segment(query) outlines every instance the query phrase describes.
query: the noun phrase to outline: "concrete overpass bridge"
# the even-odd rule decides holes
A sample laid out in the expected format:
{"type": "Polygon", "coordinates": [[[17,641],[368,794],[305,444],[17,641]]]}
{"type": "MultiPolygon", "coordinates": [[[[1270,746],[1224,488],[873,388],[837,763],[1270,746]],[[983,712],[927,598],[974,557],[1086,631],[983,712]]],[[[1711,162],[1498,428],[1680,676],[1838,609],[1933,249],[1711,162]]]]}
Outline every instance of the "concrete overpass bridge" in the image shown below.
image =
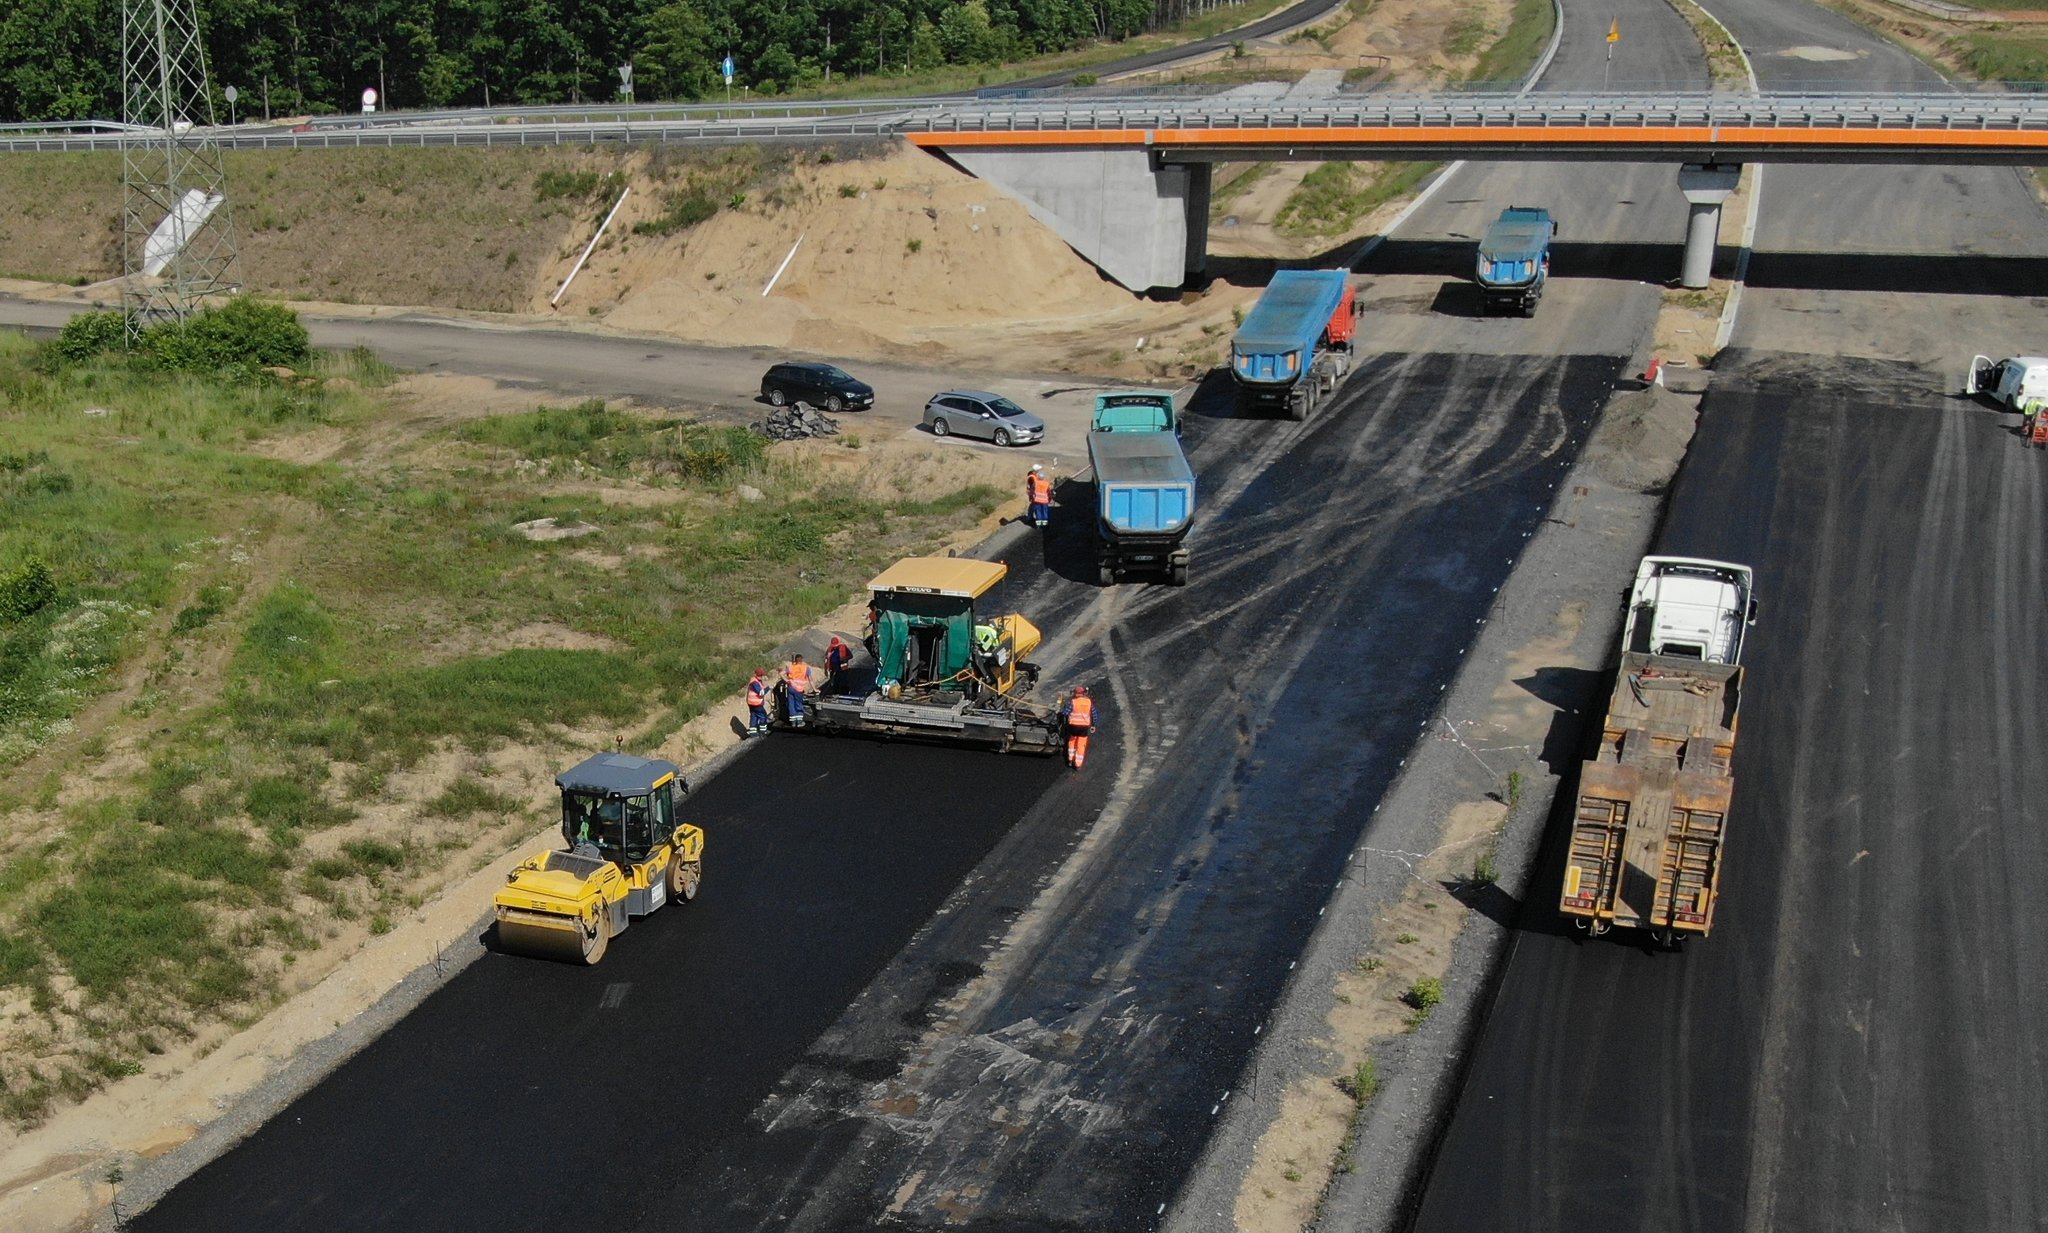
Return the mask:
{"type": "Polygon", "coordinates": [[[1690,206],[1683,283],[1706,286],[1721,210],[1744,163],[2048,164],[2048,100],[2025,94],[1851,95],[1690,94],[1598,95],[1532,93],[1515,95],[1363,95],[1248,101],[1232,97],[986,101],[913,115],[904,124],[905,137],[1009,191],[1112,278],[1136,291],[1184,285],[1204,272],[1211,167],[1225,161],[1457,159],[1673,163],[1690,206]]]}
{"type": "MultiPolygon", "coordinates": [[[[1300,84],[1208,94],[1087,95],[1067,93],[984,99],[929,98],[833,102],[537,107],[327,117],[301,124],[212,129],[214,138],[233,148],[651,143],[817,143],[875,138],[906,138],[1008,191],[1110,277],[1136,291],[1182,286],[1205,271],[1210,171],[1217,162],[1293,160],[1495,160],[1667,162],[1675,166],[1690,205],[1683,282],[1705,286],[1721,209],[1744,163],[2048,164],[2048,96],[1985,91],[1920,94],[1626,93],[1345,93],[1300,84]]],[[[0,152],[113,148],[134,136],[95,125],[0,125],[0,152]]]]}

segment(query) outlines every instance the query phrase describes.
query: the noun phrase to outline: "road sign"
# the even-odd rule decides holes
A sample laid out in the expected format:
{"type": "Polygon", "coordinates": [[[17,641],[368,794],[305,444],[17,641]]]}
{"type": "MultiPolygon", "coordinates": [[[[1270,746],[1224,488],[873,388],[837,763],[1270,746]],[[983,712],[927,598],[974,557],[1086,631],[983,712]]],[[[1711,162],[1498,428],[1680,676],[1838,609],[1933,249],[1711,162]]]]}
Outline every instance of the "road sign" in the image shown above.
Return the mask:
{"type": "Polygon", "coordinates": [[[1618,17],[1612,23],[1609,31],[1606,37],[1606,41],[1611,44],[1619,42],[1620,38],[1618,22],[1618,17]]]}
{"type": "Polygon", "coordinates": [[[729,87],[733,81],[735,73],[735,61],[729,53],[722,62],[721,69],[725,84],[729,87]]]}
{"type": "Polygon", "coordinates": [[[619,75],[622,90],[631,91],[633,84],[633,65],[629,62],[618,66],[617,71],[619,75]]]}
{"type": "Polygon", "coordinates": [[[223,96],[226,101],[231,104],[235,103],[239,96],[238,88],[232,85],[227,85],[223,91],[223,96]]]}
{"type": "Polygon", "coordinates": [[[363,114],[371,114],[375,112],[379,97],[378,92],[374,87],[364,89],[361,96],[363,114]]]}

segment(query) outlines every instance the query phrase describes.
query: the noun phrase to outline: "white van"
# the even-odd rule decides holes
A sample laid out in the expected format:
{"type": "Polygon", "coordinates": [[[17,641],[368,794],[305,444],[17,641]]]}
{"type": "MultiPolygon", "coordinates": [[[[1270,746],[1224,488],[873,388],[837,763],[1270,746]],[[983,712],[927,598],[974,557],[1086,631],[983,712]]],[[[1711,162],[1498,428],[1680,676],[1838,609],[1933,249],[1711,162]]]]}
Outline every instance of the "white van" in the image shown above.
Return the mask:
{"type": "Polygon", "coordinates": [[[1973,358],[1963,391],[1965,395],[1985,394],[2001,406],[2024,412],[2029,403],[2048,402],[2048,357],[2020,356],[1994,362],[1981,354],[1973,358]]]}

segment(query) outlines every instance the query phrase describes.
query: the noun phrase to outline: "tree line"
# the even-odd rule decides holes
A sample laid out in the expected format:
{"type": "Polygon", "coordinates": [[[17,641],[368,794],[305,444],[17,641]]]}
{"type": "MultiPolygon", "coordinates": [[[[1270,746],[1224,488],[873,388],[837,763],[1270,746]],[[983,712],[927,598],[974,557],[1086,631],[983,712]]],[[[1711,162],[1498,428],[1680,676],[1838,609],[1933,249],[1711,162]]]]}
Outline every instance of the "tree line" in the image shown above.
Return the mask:
{"type": "MultiPolygon", "coordinates": [[[[849,76],[906,73],[951,64],[1001,63],[1068,48],[1089,39],[1122,39],[1228,0],[400,0],[195,0],[220,121],[230,118],[220,90],[236,86],[238,118],[354,110],[365,87],[378,87],[386,107],[417,108],[610,101],[618,98],[618,66],[631,62],[637,100],[720,98],[726,86],[719,67],[728,54],[734,59],[734,87],[772,94],[849,76]]],[[[0,16],[0,120],[120,118],[123,0],[14,0],[0,16]]]]}

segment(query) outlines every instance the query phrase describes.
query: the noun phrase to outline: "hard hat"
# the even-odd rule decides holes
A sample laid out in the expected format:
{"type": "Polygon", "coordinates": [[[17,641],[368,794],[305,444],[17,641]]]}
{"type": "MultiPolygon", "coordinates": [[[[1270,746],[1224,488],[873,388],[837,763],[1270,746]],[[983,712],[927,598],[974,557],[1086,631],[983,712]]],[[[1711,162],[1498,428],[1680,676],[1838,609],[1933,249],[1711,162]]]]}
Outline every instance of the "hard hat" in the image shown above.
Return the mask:
{"type": "Polygon", "coordinates": [[[1036,473],[1040,473],[1044,470],[1042,464],[1034,464],[1031,468],[1032,472],[1036,473]]]}
{"type": "Polygon", "coordinates": [[[1085,686],[1076,686],[1073,692],[1076,696],[1086,695],[1088,691],[1085,686]]]}

